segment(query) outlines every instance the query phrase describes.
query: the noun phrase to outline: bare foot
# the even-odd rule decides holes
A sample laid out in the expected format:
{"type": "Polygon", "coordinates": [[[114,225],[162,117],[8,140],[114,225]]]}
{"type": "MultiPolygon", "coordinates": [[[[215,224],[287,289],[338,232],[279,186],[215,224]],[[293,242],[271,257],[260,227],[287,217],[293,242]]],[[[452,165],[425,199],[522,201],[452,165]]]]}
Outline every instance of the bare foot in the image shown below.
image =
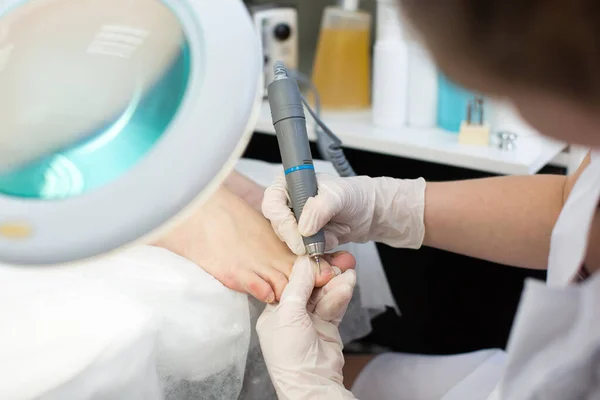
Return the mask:
{"type": "MultiPolygon", "coordinates": [[[[221,188],[189,218],[158,240],[154,245],[167,249],[197,264],[230,289],[250,294],[262,302],[272,302],[279,299],[288,281],[292,267],[297,258],[289,249],[286,244],[280,241],[273,231],[270,223],[257,211],[244,201],[226,189],[221,188]]],[[[350,253],[341,253],[325,258],[343,271],[355,267],[355,259],[350,253]]],[[[316,284],[322,287],[334,277],[332,272],[318,277],[316,284]]]]}

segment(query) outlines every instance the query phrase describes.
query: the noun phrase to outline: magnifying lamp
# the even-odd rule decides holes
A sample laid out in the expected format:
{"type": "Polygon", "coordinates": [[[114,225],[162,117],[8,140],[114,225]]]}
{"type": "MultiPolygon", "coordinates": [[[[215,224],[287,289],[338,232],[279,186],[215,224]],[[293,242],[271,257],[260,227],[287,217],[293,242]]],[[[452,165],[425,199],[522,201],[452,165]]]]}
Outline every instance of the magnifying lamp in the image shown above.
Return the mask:
{"type": "Polygon", "coordinates": [[[191,207],[211,195],[230,171],[245,148],[256,120],[261,98],[261,50],[250,18],[242,0],[0,0],[0,263],[41,265],[70,262],[103,254],[140,240],[147,240],[176,216],[183,218],[191,207]]]}

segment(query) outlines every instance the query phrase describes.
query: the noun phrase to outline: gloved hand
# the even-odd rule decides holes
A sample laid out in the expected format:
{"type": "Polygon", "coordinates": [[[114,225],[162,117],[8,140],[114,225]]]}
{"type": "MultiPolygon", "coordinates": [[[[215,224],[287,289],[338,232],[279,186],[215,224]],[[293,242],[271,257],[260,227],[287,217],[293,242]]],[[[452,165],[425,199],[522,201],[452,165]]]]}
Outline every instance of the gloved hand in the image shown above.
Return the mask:
{"type": "Polygon", "coordinates": [[[302,256],[296,261],[288,284],[284,291],[278,305],[268,305],[259,318],[256,327],[265,361],[279,399],[302,400],[331,400],[354,399],[353,395],[344,388],[342,372],[344,361],[342,350],[343,345],[339,334],[338,327],[351,299],[356,280],[355,270],[348,270],[342,274],[335,266],[334,269],[338,275],[323,287],[315,290],[316,266],[307,256],[302,256]]]}
{"type": "Polygon", "coordinates": [[[415,249],[421,247],[425,231],[424,222],[424,203],[426,183],[424,179],[410,180],[403,180],[384,177],[372,178],[364,176],[345,178],[324,174],[317,174],[318,195],[306,202],[298,224],[290,208],[290,200],[284,175],[279,176],[265,192],[262,207],[263,215],[270,220],[273,228],[279,238],[287,243],[291,250],[298,255],[305,254],[305,247],[302,241],[302,236],[312,236],[324,227],[326,240],[326,250],[330,250],[338,245],[350,242],[361,243],[376,241],[395,247],[411,248],[415,249]]]}

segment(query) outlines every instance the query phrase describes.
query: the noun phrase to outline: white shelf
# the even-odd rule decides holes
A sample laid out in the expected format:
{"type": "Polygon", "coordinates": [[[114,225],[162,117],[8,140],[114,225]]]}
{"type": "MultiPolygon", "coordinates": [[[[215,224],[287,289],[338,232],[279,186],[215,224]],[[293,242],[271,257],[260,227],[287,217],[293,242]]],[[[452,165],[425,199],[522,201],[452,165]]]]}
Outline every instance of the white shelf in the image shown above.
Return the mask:
{"type": "MultiPolygon", "coordinates": [[[[324,113],[323,120],[340,139],[345,147],[453,166],[466,168],[498,174],[534,174],[555,159],[568,145],[538,136],[518,136],[515,150],[505,151],[493,146],[486,147],[462,145],[458,144],[458,135],[439,129],[423,129],[407,128],[396,130],[379,129],[371,124],[372,118],[370,110],[361,112],[324,113]]],[[[255,131],[268,134],[275,134],[271,119],[269,103],[264,101],[255,131]]],[[[309,139],[315,140],[314,123],[307,112],[309,139]]]]}

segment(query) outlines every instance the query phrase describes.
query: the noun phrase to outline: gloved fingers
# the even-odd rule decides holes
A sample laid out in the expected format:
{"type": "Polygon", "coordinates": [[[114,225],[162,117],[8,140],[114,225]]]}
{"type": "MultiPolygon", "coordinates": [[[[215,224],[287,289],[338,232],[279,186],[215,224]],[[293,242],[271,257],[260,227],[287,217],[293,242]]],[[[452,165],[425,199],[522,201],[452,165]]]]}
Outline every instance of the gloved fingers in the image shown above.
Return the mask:
{"type": "Polygon", "coordinates": [[[331,286],[326,290],[320,289],[324,292],[316,297],[321,297],[316,303],[314,314],[323,320],[333,323],[337,327],[346,311],[353,294],[354,288],[356,284],[356,274],[354,270],[348,270],[330,282],[331,286]],[[335,279],[339,280],[333,284],[335,279]]]}
{"type": "Polygon", "coordinates": [[[308,199],[304,207],[298,223],[299,233],[305,237],[314,235],[321,229],[327,225],[330,221],[341,209],[341,203],[337,197],[332,195],[327,191],[322,191],[316,196],[308,199]]]}
{"type": "Polygon", "coordinates": [[[288,284],[284,290],[279,303],[281,305],[288,303],[293,303],[297,305],[306,312],[306,307],[315,286],[316,270],[316,264],[307,256],[299,256],[293,267],[288,284]]]}
{"type": "MultiPolygon", "coordinates": [[[[267,304],[266,306],[259,317],[256,324],[256,330],[260,337],[261,335],[266,332],[263,332],[263,328],[267,322],[270,318],[270,316],[276,312],[278,308],[278,304],[267,304]]],[[[268,325],[267,327],[264,329],[268,329],[268,325]]]]}
{"type": "Polygon", "coordinates": [[[256,274],[270,285],[275,295],[275,301],[279,301],[284,290],[288,283],[288,280],[285,274],[277,269],[261,265],[255,271],[256,274]]]}
{"type": "Polygon", "coordinates": [[[316,272],[308,256],[300,256],[295,262],[290,275],[288,283],[284,289],[278,303],[273,303],[267,304],[257,321],[256,328],[261,342],[264,335],[266,337],[270,334],[273,327],[273,321],[278,321],[279,326],[291,324],[293,321],[297,321],[298,317],[307,316],[306,305],[309,297],[314,288],[314,283],[316,272]]]}
{"type": "Polygon", "coordinates": [[[302,236],[299,233],[297,223],[294,214],[288,209],[288,213],[284,215],[283,214],[278,217],[273,217],[271,224],[273,230],[279,239],[286,244],[291,251],[298,256],[306,254],[306,248],[304,244],[302,236]]]}
{"type": "Polygon", "coordinates": [[[325,227],[324,229],[332,234],[334,234],[338,239],[342,237],[346,236],[352,233],[352,229],[349,225],[345,223],[333,222],[329,222],[325,227]]]}
{"type": "Polygon", "coordinates": [[[307,307],[309,312],[315,312],[318,305],[325,299],[330,295],[328,294],[340,287],[350,287],[352,292],[356,284],[356,274],[354,270],[348,270],[343,272],[337,267],[332,267],[336,273],[336,277],[330,281],[327,285],[314,291],[309,300],[307,307]]]}
{"type": "Polygon", "coordinates": [[[268,197],[269,200],[276,202],[282,206],[289,209],[291,206],[291,200],[287,188],[287,184],[284,173],[279,173],[275,178],[273,182],[270,186],[265,189],[264,195],[268,197]]]}
{"type": "Polygon", "coordinates": [[[295,217],[291,210],[287,208],[278,213],[275,212],[274,209],[269,209],[269,205],[263,200],[263,214],[270,220],[273,230],[279,239],[283,242],[285,242],[292,252],[297,255],[304,255],[306,252],[302,236],[300,235],[295,217]]]}
{"type": "Polygon", "coordinates": [[[289,196],[285,184],[285,180],[279,176],[271,187],[266,189],[264,195],[261,207],[263,215],[271,221],[272,228],[281,241],[285,242],[293,253],[297,255],[301,255],[305,254],[305,247],[298,229],[296,218],[289,206],[289,196]]]}
{"type": "Polygon", "coordinates": [[[339,241],[337,237],[334,233],[329,231],[325,227],[324,232],[326,245],[325,247],[325,251],[330,251],[337,247],[339,245],[339,241]]]}
{"type": "Polygon", "coordinates": [[[338,175],[334,175],[327,173],[317,173],[316,175],[318,187],[320,189],[323,185],[327,185],[332,182],[342,179],[338,175]]]}
{"type": "MultiPolygon", "coordinates": [[[[336,345],[332,348],[330,348],[336,352],[333,354],[329,353],[329,357],[326,357],[329,369],[337,371],[342,371],[344,364],[344,359],[342,351],[343,349],[343,343],[340,334],[339,327],[330,322],[324,320],[314,314],[310,314],[310,318],[319,338],[323,341],[336,345]]],[[[343,378],[338,382],[342,384],[343,378]]]]}
{"type": "Polygon", "coordinates": [[[351,300],[353,293],[349,285],[344,285],[336,288],[325,297],[318,305],[314,313],[312,314],[322,320],[331,324],[337,328],[339,325],[347,309],[348,305],[351,300]]]}
{"type": "Polygon", "coordinates": [[[352,232],[351,228],[348,224],[335,222],[329,222],[323,229],[325,234],[326,244],[326,251],[330,251],[338,246],[338,245],[348,243],[347,237],[348,238],[352,232]]]}
{"type": "Polygon", "coordinates": [[[311,295],[307,304],[307,308],[308,312],[312,313],[315,311],[317,303],[322,300],[326,293],[330,292],[334,288],[344,283],[344,281],[338,277],[342,274],[341,269],[336,266],[333,266],[332,269],[334,273],[334,277],[327,284],[322,287],[315,289],[311,295]]]}

